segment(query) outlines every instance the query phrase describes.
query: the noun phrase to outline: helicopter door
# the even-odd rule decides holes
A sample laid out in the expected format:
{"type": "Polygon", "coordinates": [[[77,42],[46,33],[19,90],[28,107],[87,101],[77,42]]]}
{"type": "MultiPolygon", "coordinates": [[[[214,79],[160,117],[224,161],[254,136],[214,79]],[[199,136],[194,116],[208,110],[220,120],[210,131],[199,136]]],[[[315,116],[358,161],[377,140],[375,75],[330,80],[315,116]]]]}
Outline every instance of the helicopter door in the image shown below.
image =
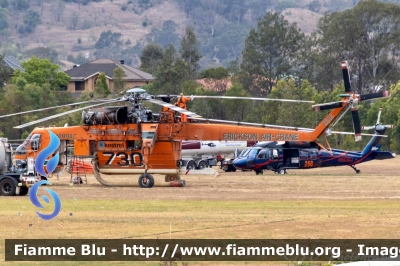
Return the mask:
{"type": "Polygon", "coordinates": [[[300,164],[299,151],[298,149],[284,149],[283,152],[284,167],[291,168],[299,168],[300,164]]]}

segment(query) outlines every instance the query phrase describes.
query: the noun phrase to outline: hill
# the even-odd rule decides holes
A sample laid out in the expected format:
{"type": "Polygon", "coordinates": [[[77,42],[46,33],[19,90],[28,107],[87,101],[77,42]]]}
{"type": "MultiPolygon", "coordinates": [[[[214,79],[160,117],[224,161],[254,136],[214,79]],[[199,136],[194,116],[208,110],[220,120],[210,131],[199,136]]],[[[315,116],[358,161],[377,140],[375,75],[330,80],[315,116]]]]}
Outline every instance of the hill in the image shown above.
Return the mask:
{"type": "Polygon", "coordinates": [[[68,69],[74,64],[80,64],[98,57],[109,57],[116,60],[125,59],[128,64],[138,66],[140,53],[145,44],[152,41],[159,43],[165,47],[171,42],[179,49],[179,38],[187,27],[193,27],[200,42],[203,56],[201,63],[202,67],[225,65],[239,56],[243,47],[243,43],[251,27],[256,25],[257,19],[269,11],[275,10],[282,13],[289,22],[295,22],[308,35],[316,28],[316,24],[323,12],[337,9],[337,6],[345,8],[354,6],[358,1],[342,0],[304,0],[300,1],[282,0],[231,1],[167,0],[106,0],[100,1],[80,0],[58,1],[40,0],[33,1],[21,0],[0,0],[0,30],[2,23],[2,15],[6,14],[7,27],[3,27],[2,33],[3,37],[0,41],[0,53],[15,56],[21,59],[35,55],[39,57],[47,57],[68,69]],[[97,45],[103,33],[110,31],[105,45],[101,48],[97,45]]]}

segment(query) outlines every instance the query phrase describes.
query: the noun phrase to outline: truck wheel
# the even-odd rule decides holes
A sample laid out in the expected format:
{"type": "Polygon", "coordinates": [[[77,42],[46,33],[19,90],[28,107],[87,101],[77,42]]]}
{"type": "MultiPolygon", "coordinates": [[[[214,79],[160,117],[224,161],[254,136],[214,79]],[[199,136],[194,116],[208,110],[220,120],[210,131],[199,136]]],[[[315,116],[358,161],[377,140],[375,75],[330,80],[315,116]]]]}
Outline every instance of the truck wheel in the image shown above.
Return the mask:
{"type": "Polygon", "coordinates": [[[152,175],[148,174],[141,174],[138,181],[140,187],[143,188],[152,188],[154,185],[154,179],[152,175]]]}
{"type": "Polygon", "coordinates": [[[15,195],[16,189],[15,183],[9,178],[4,178],[0,183],[0,194],[4,196],[11,196],[15,195]]]}
{"type": "Polygon", "coordinates": [[[20,191],[19,196],[24,196],[28,194],[29,188],[25,186],[21,186],[23,187],[20,187],[20,191]]]}
{"type": "Polygon", "coordinates": [[[208,163],[205,161],[203,160],[199,162],[197,169],[202,170],[208,168],[208,163]]]}
{"type": "Polygon", "coordinates": [[[188,162],[186,168],[188,170],[195,170],[196,168],[196,162],[192,160],[188,162]]]}
{"type": "Polygon", "coordinates": [[[166,175],[165,176],[165,182],[169,182],[178,180],[182,180],[181,179],[180,175],[170,174],[166,175]]]}

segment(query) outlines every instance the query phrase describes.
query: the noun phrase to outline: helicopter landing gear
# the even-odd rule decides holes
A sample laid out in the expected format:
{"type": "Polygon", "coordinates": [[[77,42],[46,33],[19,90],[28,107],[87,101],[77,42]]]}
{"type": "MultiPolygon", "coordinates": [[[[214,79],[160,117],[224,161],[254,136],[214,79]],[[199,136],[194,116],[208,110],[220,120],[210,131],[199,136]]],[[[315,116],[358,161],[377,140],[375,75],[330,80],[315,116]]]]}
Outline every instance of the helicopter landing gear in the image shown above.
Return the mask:
{"type": "Polygon", "coordinates": [[[282,175],[287,174],[286,169],[282,167],[279,167],[281,168],[275,169],[273,170],[275,174],[278,174],[282,175]]]}
{"type": "Polygon", "coordinates": [[[354,165],[350,165],[350,167],[354,169],[357,174],[358,174],[362,171],[358,169],[354,166],[354,165]]]}
{"type": "Polygon", "coordinates": [[[180,175],[171,174],[167,174],[166,176],[165,174],[165,182],[170,182],[178,180],[182,180],[181,179],[180,175]]]}
{"type": "Polygon", "coordinates": [[[262,175],[263,173],[263,171],[261,170],[255,170],[256,175],[262,175]]]}
{"type": "Polygon", "coordinates": [[[152,175],[150,174],[145,173],[141,175],[140,176],[138,182],[140,187],[143,188],[152,188],[154,185],[154,179],[152,175]]]}

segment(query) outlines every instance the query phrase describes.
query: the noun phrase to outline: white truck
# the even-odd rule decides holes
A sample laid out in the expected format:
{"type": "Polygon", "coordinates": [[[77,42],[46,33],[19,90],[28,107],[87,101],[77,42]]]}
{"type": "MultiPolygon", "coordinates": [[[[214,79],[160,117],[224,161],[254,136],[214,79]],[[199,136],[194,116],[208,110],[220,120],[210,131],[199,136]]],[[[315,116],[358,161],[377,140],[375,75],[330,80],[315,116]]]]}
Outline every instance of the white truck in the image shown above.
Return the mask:
{"type": "MultiPolygon", "coordinates": [[[[29,182],[28,178],[23,176],[23,169],[24,165],[13,165],[12,159],[13,151],[11,144],[9,144],[7,138],[0,138],[0,196],[11,196],[18,195],[23,196],[27,194],[29,190],[29,182]]],[[[30,178],[33,183],[34,181],[34,177],[30,178]]]]}
{"type": "Polygon", "coordinates": [[[182,165],[186,167],[187,170],[202,169],[213,166],[216,166],[218,162],[221,162],[221,168],[226,171],[222,166],[223,166],[222,162],[227,159],[229,160],[234,157],[235,151],[240,151],[247,147],[254,145],[257,142],[253,141],[198,141],[194,140],[192,141],[182,141],[182,151],[181,153],[182,165]]]}

